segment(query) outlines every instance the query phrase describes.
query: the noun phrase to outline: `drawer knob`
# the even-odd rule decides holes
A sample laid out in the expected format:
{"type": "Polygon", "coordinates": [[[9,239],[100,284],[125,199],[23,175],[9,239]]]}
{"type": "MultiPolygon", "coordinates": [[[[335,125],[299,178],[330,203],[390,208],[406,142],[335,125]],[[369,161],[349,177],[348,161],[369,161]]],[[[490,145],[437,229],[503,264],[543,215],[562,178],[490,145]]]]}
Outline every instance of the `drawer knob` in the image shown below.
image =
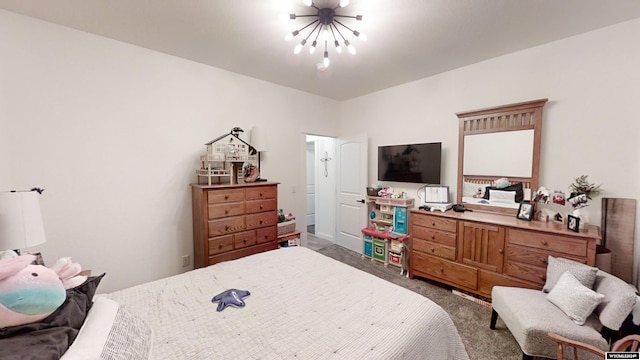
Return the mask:
{"type": "Polygon", "coordinates": [[[225,209],[225,215],[229,213],[229,209],[225,209]]]}
{"type": "Polygon", "coordinates": [[[227,225],[225,225],[225,231],[228,231],[229,230],[229,226],[227,225]]]}
{"type": "Polygon", "coordinates": [[[431,224],[433,226],[435,226],[435,222],[433,220],[431,224]]]}
{"type": "Polygon", "coordinates": [[[539,276],[542,281],[546,281],[546,276],[545,275],[541,275],[539,276]]]}
{"type": "Polygon", "coordinates": [[[433,233],[431,236],[432,241],[434,238],[435,240],[435,236],[433,233]]]}
{"type": "Polygon", "coordinates": [[[540,260],[543,264],[547,264],[547,259],[545,258],[540,258],[540,260]]]}
{"type": "Polygon", "coordinates": [[[431,251],[431,252],[435,252],[435,250],[432,246],[431,251]]]}
{"type": "Polygon", "coordinates": [[[264,207],[263,205],[259,205],[261,206],[259,207],[261,210],[265,208],[264,207]]]}
{"type": "Polygon", "coordinates": [[[222,249],[222,244],[219,244],[219,249],[222,249]]]}
{"type": "Polygon", "coordinates": [[[225,200],[229,199],[229,195],[225,195],[224,198],[225,200]]]}
{"type": "Polygon", "coordinates": [[[263,219],[262,221],[261,219],[259,223],[262,225],[264,223],[263,219]]]}
{"type": "Polygon", "coordinates": [[[548,244],[549,243],[545,240],[542,240],[541,243],[542,245],[547,246],[548,244]]]}
{"type": "Polygon", "coordinates": [[[440,268],[440,272],[443,273],[444,273],[444,268],[440,268]]]}
{"type": "Polygon", "coordinates": [[[501,254],[505,253],[504,252],[504,250],[502,249],[498,249],[498,252],[501,254]]]}

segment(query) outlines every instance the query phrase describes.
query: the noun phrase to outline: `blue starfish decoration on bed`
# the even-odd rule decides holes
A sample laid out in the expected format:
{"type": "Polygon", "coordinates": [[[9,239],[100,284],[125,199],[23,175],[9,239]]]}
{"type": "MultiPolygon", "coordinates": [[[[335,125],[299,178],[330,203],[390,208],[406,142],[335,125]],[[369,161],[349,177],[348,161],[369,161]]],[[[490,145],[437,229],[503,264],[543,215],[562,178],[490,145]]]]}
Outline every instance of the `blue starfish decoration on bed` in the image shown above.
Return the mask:
{"type": "Polygon", "coordinates": [[[249,291],[234,289],[229,289],[213,297],[211,301],[215,303],[215,302],[219,302],[217,309],[218,312],[223,311],[228,305],[232,305],[238,307],[245,307],[245,302],[241,299],[250,295],[249,291]]]}

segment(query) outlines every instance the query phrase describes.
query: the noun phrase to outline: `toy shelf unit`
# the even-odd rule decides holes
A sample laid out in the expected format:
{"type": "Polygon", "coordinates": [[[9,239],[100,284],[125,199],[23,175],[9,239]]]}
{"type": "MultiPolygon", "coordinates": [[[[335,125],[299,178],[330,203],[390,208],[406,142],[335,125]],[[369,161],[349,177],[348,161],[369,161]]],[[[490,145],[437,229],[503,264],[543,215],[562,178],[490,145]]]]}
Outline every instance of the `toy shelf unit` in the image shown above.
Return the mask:
{"type": "Polygon", "coordinates": [[[368,224],[370,228],[374,228],[379,231],[392,232],[399,234],[408,234],[408,208],[414,207],[414,199],[410,198],[404,199],[377,197],[367,197],[368,211],[369,215],[368,224]]]}
{"type": "Polygon", "coordinates": [[[407,270],[406,276],[408,272],[407,262],[409,253],[408,248],[409,236],[391,233],[380,232],[370,228],[362,228],[363,252],[362,258],[369,258],[372,262],[377,261],[383,263],[386,268],[389,264],[400,267],[400,274],[405,276],[405,270],[407,270]]]}
{"type": "Polygon", "coordinates": [[[201,167],[195,170],[198,184],[201,178],[206,178],[208,185],[212,185],[212,180],[216,180],[217,184],[225,183],[232,184],[238,184],[243,178],[243,173],[242,168],[245,163],[257,164],[258,158],[256,149],[246,142],[241,139],[238,134],[241,129],[234,128],[231,132],[215,139],[205,144],[207,153],[200,157],[201,167]]]}

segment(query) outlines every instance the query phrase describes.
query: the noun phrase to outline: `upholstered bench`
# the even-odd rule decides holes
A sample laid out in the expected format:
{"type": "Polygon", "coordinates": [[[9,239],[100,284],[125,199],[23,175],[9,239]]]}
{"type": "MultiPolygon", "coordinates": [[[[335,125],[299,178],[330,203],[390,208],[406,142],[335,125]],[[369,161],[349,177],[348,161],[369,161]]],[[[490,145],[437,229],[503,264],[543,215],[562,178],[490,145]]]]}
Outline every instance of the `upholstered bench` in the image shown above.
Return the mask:
{"type": "MultiPolygon", "coordinates": [[[[590,344],[606,351],[610,346],[608,342],[632,311],[638,297],[632,287],[617,277],[592,267],[566,259],[549,257],[549,265],[547,271],[547,282],[543,290],[536,290],[512,287],[494,286],[492,292],[492,314],[490,328],[495,330],[498,314],[522,349],[524,359],[530,360],[533,356],[556,359],[556,344],[549,338],[548,333],[555,333],[568,338],[590,344]],[[563,275],[567,271],[572,275],[563,275]]],[[[589,354],[585,353],[584,358],[589,359],[589,354]]]]}

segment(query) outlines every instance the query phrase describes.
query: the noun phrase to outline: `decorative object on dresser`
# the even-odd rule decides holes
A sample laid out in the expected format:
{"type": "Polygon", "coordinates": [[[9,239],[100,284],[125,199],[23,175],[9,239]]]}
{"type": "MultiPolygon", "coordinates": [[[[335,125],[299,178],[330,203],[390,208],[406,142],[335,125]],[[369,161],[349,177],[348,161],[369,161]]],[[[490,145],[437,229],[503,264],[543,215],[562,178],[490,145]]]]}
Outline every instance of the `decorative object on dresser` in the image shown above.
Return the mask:
{"type": "Polygon", "coordinates": [[[417,276],[438,281],[487,298],[491,297],[491,290],[495,285],[514,286],[536,289],[541,289],[545,282],[548,256],[562,257],[576,260],[592,266],[595,264],[596,242],[601,238],[599,226],[590,225],[584,230],[577,233],[567,230],[566,225],[555,222],[523,222],[516,217],[482,212],[427,212],[413,208],[410,212],[410,233],[411,237],[410,260],[410,278],[417,276]]]}
{"type": "Polygon", "coordinates": [[[531,192],[538,188],[543,112],[543,108],[548,99],[536,100],[457,113],[459,124],[458,172],[457,203],[464,203],[467,208],[477,211],[500,213],[516,216],[520,201],[494,201],[486,198],[486,187],[491,186],[497,179],[508,177],[510,184],[521,184],[523,200],[531,200],[531,192]],[[485,196],[478,196],[478,189],[485,190],[485,196]],[[518,151],[512,150],[518,147],[518,151]]]}
{"type": "Polygon", "coordinates": [[[42,244],[46,241],[43,221],[39,203],[39,197],[43,190],[38,188],[34,188],[28,191],[10,191],[0,192],[0,250],[14,250],[19,254],[22,250],[42,244]]]}
{"type": "Polygon", "coordinates": [[[520,203],[520,204],[517,216],[518,219],[530,221],[532,220],[534,208],[534,205],[528,201],[524,201],[520,203]]]}
{"type": "Polygon", "coordinates": [[[569,198],[566,200],[570,203],[573,210],[572,214],[580,219],[579,224],[579,228],[581,229],[590,221],[588,214],[583,209],[589,206],[589,200],[593,200],[594,197],[602,192],[601,185],[597,185],[588,181],[588,175],[582,175],[575,179],[573,183],[569,186],[569,198]]]}
{"type": "Polygon", "coordinates": [[[192,184],[193,227],[194,237],[194,264],[196,268],[207,266],[219,262],[238,258],[256,253],[278,248],[277,209],[277,183],[271,182],[258,182],[258,183],[215,185],[192,184]]]}
{"type": "MultiPolygon", "coordinates": [[[[201,165],[196,171],[196,182],[199,183],[201,177],[207,178],[207,185],[212,185],[212,178],[217,178],[219,184],[225,182],[232,184],[239,184],[239,177],[242,178],[242,170],[246,162],[253,164],[258,161],[258,152],[254,147],[240,138],[240,133],[244,132],[240,127],[234,127],[230,132],[219,137],[205,144],[206,146],[207,154],[201,156],[201,165]],[[226,178],[229,181],[222,181],[226,178]]],[[[258,172],[254,171],[255,177],[249,180],[255,181],[260,172],[258,167],[258,172]]],[[[250,169],[250,164],[245,167],[250,169]]]]}

